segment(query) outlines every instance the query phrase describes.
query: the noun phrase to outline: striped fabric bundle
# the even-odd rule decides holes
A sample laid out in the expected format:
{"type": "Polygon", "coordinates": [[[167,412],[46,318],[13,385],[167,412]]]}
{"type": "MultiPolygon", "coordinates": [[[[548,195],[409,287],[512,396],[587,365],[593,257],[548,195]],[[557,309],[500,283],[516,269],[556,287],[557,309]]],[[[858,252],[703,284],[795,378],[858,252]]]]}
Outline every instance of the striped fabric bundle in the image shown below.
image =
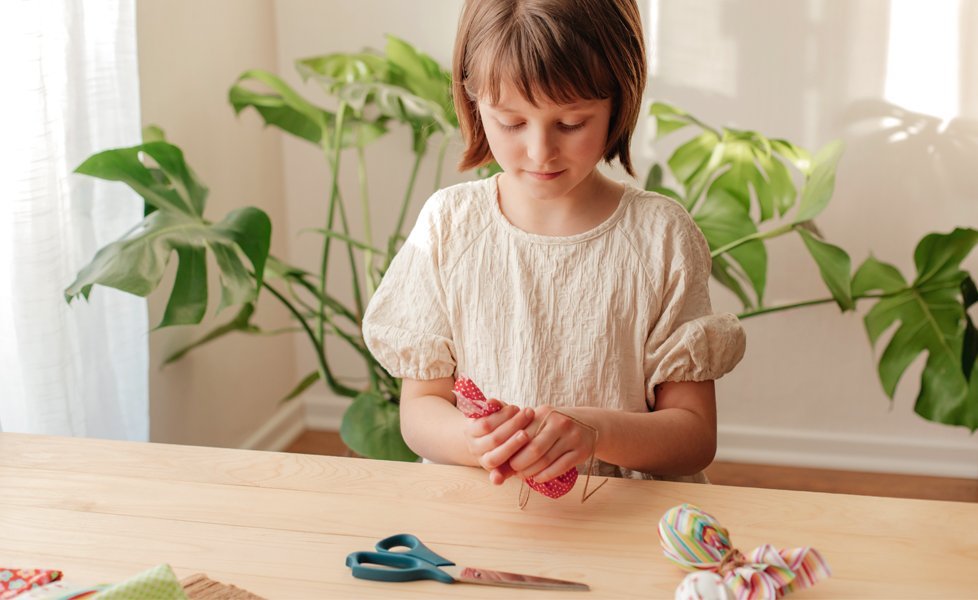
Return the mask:
{"type": "Polygon", "coordinates": [[[691,504],[683,504],[667,510],[659,522],[658,533],[666,557],[684,569],[696,572],[686,578],[697,581],[684,581],[677,589],[676,598],[734,598],[741,600],[777,599],[793,591],[810,587],[831,574],[829,567],[817,550],[808,547],[778,550],[769,544],[761,545],[746,556],[732,546],[728,532],[714,517],[691,504]],[[701,589],[706,581],[715,582],[717,588],[705,595],[701,589]],[[705,578],[695,576],[704,570],[718,574],[720,578],[705,578]]]}

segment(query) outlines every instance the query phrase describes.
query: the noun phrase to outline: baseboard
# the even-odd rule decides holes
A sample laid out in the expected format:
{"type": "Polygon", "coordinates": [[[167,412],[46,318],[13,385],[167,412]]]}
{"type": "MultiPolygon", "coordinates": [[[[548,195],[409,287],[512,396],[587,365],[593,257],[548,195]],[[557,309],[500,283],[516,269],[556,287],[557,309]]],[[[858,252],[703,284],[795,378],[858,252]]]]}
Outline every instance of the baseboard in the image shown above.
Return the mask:
{"type": "Polygon", "coordinates": [[[244,449],[272,451],[281,451],[288,447],[304,430],[339,431],[343,414],[350,403],[351,399],[308,392],[302,396],[282,404],[271,418],[251,436],[239,446],[244,449]]]}
{"type": "MultiPolygon", "coordinates": [[[[859,471],[978,479],[978,442],[970,439],[966,441],[916,440],[875,435],[851,434],[813,430],[768,429],[742,425],[720,425],[718,429],[718,445],[717,460],[734,462],[859,471]]],[[[245,443],[244,448],[281,451],[304,430],[339,431],[343,414],[352,400],[323,393],[307,393],[301,398],[282,406],[272,419],[245,443]]]]}
{"type": "Polygon", "coordinates": [[[245,449],[275,451],[281,451],[288,447],[308,427],[304,403],[298,400],[294,400],[281,405],[272,417],[239,447],[245,449]]]}
{"type": "Polygon", "coordinates": [[[718,429],[718,445],[717,460],[758,464],[765,464],[859,471],[978,479],[978,440],[970,439],[966,441],[920,440],[864,434],[850,434],[813,430],[775,430],[749,426],[721,425],[718,429]]]}
{"type": "Polygon", "coordinates": [[[352,399],[328,394],[321,393],[319,394],[306,394],[303,398],[306,409],[306,424],[309,429],[325,431],[339,431],[342,421],[343,414],[352,402],[352,399]]]}

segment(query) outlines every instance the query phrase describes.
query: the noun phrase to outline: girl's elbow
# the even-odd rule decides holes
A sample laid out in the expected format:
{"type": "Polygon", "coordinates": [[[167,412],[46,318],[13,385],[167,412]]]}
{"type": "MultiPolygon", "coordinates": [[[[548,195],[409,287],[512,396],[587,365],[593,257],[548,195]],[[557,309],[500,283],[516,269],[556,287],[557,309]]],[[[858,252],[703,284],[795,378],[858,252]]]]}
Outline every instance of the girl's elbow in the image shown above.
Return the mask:
{"type": "Polygon", "coordinates": [[[694,474],[704,470],[714,461],[716,455],[717,447],[716,435],[712,435],[702,441],[698,446],[692,458],[693,465],[690,474],[694,474]]]}

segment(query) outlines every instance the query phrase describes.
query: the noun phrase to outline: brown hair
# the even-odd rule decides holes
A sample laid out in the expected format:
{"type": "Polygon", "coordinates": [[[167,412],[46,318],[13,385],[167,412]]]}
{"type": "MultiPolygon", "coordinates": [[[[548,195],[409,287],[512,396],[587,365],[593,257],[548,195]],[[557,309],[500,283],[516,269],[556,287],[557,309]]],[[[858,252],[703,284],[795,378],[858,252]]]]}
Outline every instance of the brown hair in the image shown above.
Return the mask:
{"type": "Polygon", "coordinates": [[[460,171],[484,165],[493,159],[484,131],[477,105],[479,96],[498,103],[501,83],[510,82],[535,106],[539,95],[560,104],[583,100],[611,98],[612,111],[604,157],[609,162],[618,158],[628,173],[634,175],[630,155],[630,140],[640,112],[646,77],[646,61],[640,16],[635,0],[466,0],[459,23],[453,58],[453,98],[466,148],[459,165],[460,171]]]}

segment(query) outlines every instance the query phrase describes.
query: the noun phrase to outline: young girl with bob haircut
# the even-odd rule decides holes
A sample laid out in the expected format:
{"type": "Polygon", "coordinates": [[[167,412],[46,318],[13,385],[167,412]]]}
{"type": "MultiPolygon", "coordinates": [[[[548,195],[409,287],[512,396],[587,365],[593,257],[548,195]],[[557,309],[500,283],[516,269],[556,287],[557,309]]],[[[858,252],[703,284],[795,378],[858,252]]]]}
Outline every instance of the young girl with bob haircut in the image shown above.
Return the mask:
{"type": "Polygon", "coordinates": [[[497,162],[504,171],[494,177],[441,189],[426,202],[414,228],[369,304],[362,329],[370,351],[392,375],[403,378],[400,412],[402,435],[409,446],[428,461],[484,467],[497,485],[513,475],[544,483],[589,460],[593,435],[573,419],[597,429],[597,475],[706,481],[701,472],[713,459],[716,447],[715,380],[732,369],[745,352],[744,333],[734,315],[713,315],[707,287],[712,264],[707,243],[685,209],[675,201],[608,178],[597,169],[598,162],[618,160],[633,175],[629,145],[640,112],[647,64],[636,0],[467,0],[461,14],[453,61],[454,100],[466,146],[460,170],[497,162]],[[465,374],[503,409],[487,417],[469,420],[456,407],[452,391],[455,378],[465,374]]]}

